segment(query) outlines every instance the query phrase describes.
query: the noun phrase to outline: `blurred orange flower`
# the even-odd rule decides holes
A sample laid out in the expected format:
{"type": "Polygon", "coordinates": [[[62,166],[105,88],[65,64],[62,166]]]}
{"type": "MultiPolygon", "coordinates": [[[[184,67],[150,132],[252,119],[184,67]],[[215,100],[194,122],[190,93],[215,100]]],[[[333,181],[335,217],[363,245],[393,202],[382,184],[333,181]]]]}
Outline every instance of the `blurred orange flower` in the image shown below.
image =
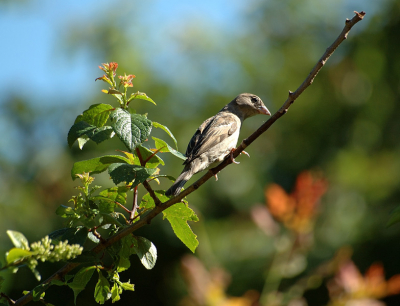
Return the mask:
{"type": "Polygon", "coordinates": [[[181,261],[182,272],[187,284],[188,296],[181,301],[179,305],[186,306],[253,306],[258,305],[259,293],[253,290],[246,291],[242,297],[234,297],[226,295],[226,290],[230,281],[230,276],[227,272],[220,268],[215,268],[208,271],[199,259],[191,255],[185,255],[181,261]]]}
{"type": "Polygon", "coordinates": [[[276,219],[284,224],[288,228],[300,232],[307,232],[311,230],[314,217],[316,213],[319,200],[326,191],[327,187],[327,183],[325,179],[314,176],[310,171],[305,171],[298,175],[294,191],[290,195],[280,186],[276,184],[270,185],[265,191],[265,195],[268,207],[271,213],[276,219]]]}
{"type": "Polygon", "coordinates": [[[377,300],[388,296],[400,293],[400,274],[392,277],[386,281],[385,279],[383,266],[377,263],[372,265],[363,276],[352,261],[347,261],[341,265],[335,278],[328,284],[328,288],[331,298],[331,302],[329,305],[333,306],[346,305],[363,301],[368,301],[369,304],[361,304],[364,305],[385,305],[377,300]]]}

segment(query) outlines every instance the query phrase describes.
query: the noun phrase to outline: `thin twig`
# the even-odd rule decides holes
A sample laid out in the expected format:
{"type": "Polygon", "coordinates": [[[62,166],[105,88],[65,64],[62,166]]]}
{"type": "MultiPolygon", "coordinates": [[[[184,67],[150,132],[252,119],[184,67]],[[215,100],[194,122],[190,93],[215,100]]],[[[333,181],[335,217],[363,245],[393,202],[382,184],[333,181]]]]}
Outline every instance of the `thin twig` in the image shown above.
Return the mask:
{"type": "MultiPolygon", "coordinates": [[[[343,30],[333,44],[329,47],[310,73],[305,80],[295,92],[289,92],[289,96],[282,106],[273,116],[251,135],[243,141],[233,154],[234,158],[270,127],[275,121],[285,114],[290,106],[307,87],[312,84],[315,77],[335,50],[347,36],[352,27],[364,18],[366,12],[355,12],[356,15],[350,20],[347,19],[343,30]]],[[[156,203],[156,207],[152,210],[142,219],[112,236],[103,243],[96,246],[91,251],[95,253],[99,253],[109,246],[138,229],[150,223],[153,218],[169,207],[181,201],[185,197],[197,189],[212,177],[223,169],[232,162],[230,158],[226,158],[223,162],[216,167],[208,171],[201,178],[175,197],[161,204],[146,180],[143,184],[148,191],[156,203]],[[159,203],[157,206],[157,199],[159,203]]],[[[41,284],[47,284],[54,280],[62,279],[66,274],[79,265],[79,263],[68,263],[56,272],[41,284]]],[[[24,305],[33,299],[32,291],[27,294],[16,301],[15,305],[24,305]]],[[[139,159],[143,162],[139,150],[137,149],[139,159]]]]}
{"type": "MultiPolygon", "coordinates": [[[[156,206],[158,206],[162,203],[161,202],[157,196],[156,197],[155,193],[148,182],[146,181],[145,180],[142,184],[149,193],[152,198],[154,201],[156,206]]],[[[137,148],[136,147],[136,152],[139,159],[140,163],[142,167],[146,167],[145,166],[148,160],[147,159],[144,161],[141,154],[139,149],[137,148]]]]}
{"type": "Polygon", "coordinates": [[[125,207],[125,206],[120,203],[116,201],[114,201],[114,203],[121,207],[125,212],[130,213],[131,213],[131,211],[125,207]]]}
{"type": "Polygon", "coordinates": [[[135,188],[134,186],[133,202],[132,209],[130,213],[130,221],[131,223],[133,219],[134,219],[136,211],[138,207],[137,203],[138,195],[138,186],[136,186],[135,188]]]}

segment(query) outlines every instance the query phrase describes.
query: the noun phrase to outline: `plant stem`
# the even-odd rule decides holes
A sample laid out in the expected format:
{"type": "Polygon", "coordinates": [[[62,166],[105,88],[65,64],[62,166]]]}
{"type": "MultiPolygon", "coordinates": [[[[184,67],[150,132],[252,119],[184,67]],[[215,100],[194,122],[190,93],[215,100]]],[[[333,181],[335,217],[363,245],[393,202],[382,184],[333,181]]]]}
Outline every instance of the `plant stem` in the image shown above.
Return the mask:
{"type": "Polygon", "coordinates": [[[137,189],[138,191],[138,186],[136,186],[135,188],[134,186],[133,203],[132,208],[129,221],[132,222],[133,218],[134,219],[136,211],[137,211],[138,206],[137,204],[138,194],[137,189]]]}

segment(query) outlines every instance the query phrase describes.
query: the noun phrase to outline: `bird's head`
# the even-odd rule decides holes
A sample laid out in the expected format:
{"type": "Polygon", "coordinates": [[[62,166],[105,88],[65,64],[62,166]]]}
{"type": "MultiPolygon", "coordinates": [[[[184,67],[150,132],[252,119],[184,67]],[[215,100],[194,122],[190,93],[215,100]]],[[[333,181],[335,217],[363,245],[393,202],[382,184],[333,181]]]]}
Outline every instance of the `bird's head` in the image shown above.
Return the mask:
{"type": "Polygon", "coordinates": [[[243,93],[239,95],[227,105],[228,109],[235,112],[241,120],[245,120],[245,119],[258,114],[271,115],[271,114],[264,104],[262,100],[257,96],[253,94],[247,93],[243,93]]]}

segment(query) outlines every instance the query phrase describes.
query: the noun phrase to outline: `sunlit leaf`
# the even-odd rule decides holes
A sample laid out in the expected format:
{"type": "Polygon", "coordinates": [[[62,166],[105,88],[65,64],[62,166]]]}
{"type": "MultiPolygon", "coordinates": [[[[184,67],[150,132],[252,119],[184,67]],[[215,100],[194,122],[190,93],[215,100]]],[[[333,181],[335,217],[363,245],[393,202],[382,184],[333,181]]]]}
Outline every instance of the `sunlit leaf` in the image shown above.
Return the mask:
{"type": "Polygon", "coordinates": [[[157,104],[149,97],[144,93],[137,91],[139,92],[134,93],[130,96],[128,100],[129,102],[133,100],[134,99],[139,99],[147,101],[153,103],[155,105],[157,104]]]}
{"type": "Polygon", "coordinates": [[[132,188],[142,183],[154,173],[155,173],[157,169],[141,167],[141,166],[127,164],[119,163],[114,163],[109,166],[108,172],[113,180],[114,184],[118,184],[122,182],[130,183],[133,182],[131,188],[132,188]]]}
{"type": "Polygon", "coordinates": [[[111,289],[111,293],[112,303],[113,303],[120,300],[120,295],[122,292],[122,287],[121,289],[117,283],[114,283],[113,287],[111,289]]]}
{"type": "Polygon", "coordinates": [[[188,207],[185,203],[178,203],[163,211],[163,217],[167,219],[170,223],[174,232],[179,239],[193,252],[194,252],[198,245],[197,236],[193,232],[187,222],[190,221],[197,221],[199,220],[193,210],[188,207]]]}
{"type": "Polygon", "coordinates": [[[12,242],[16,248],[27,249],[29,249],[29,243],[26,237],[21,233],[16,231],[8,230],[7,229],[7,233],[12,242]]]}
{"type": "Polygon", "coordinates": [[[31,252],[25,249],[17,248],[13,248],[7,253],[6,258],[7,264],[11,264],[15,262],[15,261],[22,260],[27,257],[31,256],[32,254],[31,252]]]}
{"type": "Polygon", "coordinates": [[[169,152],[171,153],[177,157],[183,160],[186,160],[187,158],[185,155],[174,149],[170,146],[164,141],[158,138],[154,137],[151,138],[155,141],[156,148],[161,150],[159,151],[162,152],[169,152]]]}
{"type": "Polygon", "coordinates": [[[97,127],[101,127],[104,126],[108,119],[110,114],[110,111],[115,108],[114,107],[108,104],[96,104],[92,105],[80,115],[76,118],[75,123],[74,121],[75,124],[81,121],[84,121],[89,124],[97,127]]]}
{"type": "Polygon", "coordinates": [[[178,150],[177,140],[176,139],[170,130],[165,126],[161,124],[156,122],[152,122],[152,125],[156,128],[160,128],[164,130],[173,140],[175,144],[176,150],[178,150]]]}
{"type": "MultiPolygon", "coordinates": [[[[142,160],[145,161],[147,160],[146,164],[146,168],[156,168],[159,164],[164,165],[165,165],[164,161],[156,154],[147,148],[143,146],[139,145],[137,149],[139,150],[142,160]]],[[[136,159],[134,163],[135,164],[140,165],[140,163],[139,159],[136,159]]]]}
{"type": "Polygon", "coordinates": [[[136,237],[136,242],[134,245],[134,249],[139,258],[146,269],[151,269],[155,266],[157,258],[157,250],[153,243],[147,239],[143,237],[136,237]]]}
{"type": "Polygon", "coordinates": [[[110,299],[111,297],[110,285],[107,279],[103,276],[101,271],[98,271],[99,275],[99,278],[95,288],[95,294],[94,292],[95,301],[100,304],[104,304],[106,300],[110,299]]]}
{"type": "Polygon", "coordinates": [[[136,114],[131,114],[127,111],[119,108],[111,112],[111,118],[112,126],[115,132],[120,139],[130,151],[133,151],[138,145],[143,143],[148,137],[151,131],[152,127],[151,121],[142,115],[136,114]]]}
{"type": "Polygon", "coordinates": [[[74,164],[71,171],[71,176],[74,181],[77,177],[76,174],[88,173],[92,174],[104,172],[108,168],[110,164],[117,163],[128,163],[129,161],[128,159],[122,156],[116,155],[106,155],[103,156],[87,160],[80,161],[75,163],[74,164]]]}

